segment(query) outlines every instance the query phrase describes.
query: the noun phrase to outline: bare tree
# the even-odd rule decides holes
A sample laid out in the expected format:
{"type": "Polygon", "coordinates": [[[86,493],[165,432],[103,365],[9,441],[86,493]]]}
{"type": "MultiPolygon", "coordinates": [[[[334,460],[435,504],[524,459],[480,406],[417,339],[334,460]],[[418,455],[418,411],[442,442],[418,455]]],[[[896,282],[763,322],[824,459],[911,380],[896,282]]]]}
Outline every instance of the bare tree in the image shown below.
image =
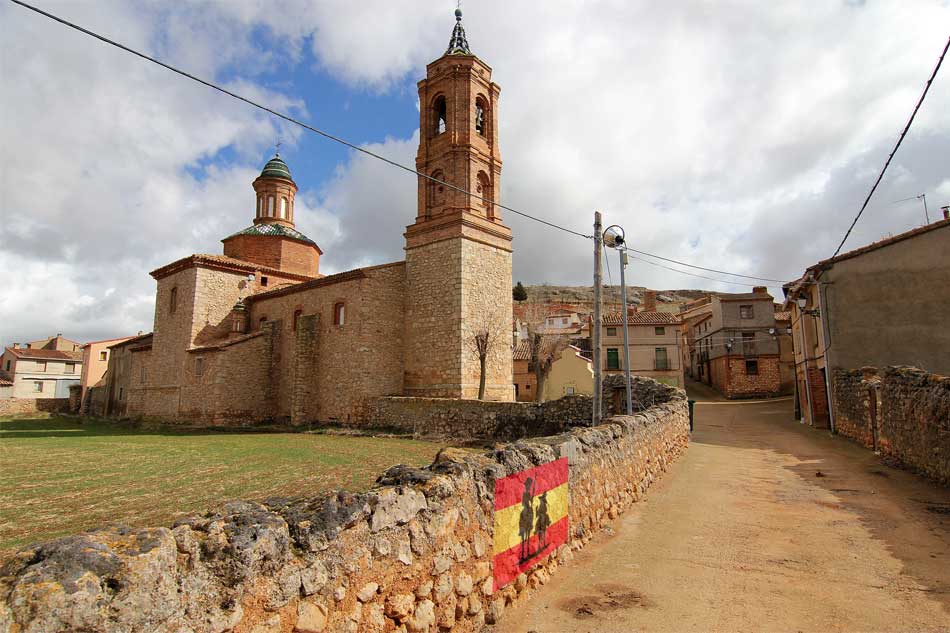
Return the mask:
{"type": "Polygon", "coordinates": [[[536,302],[528,302],[524,307],[523,316],[527,329],[527,340],[529,351],[529,368],[534,371],[536,382],[535,402],[542,402],[544,384],[554,362],[559,358],[562,351],[567,347],[568,341],[563,335],[550,333],[545,326],[546,317],[549,309],[546,305],[536,302]]]}
{"type": "Polygon", "coordinates": [[[506,324],[497,310],[482,313],[475,321],[466,339],[470,351],[479,358],[479,382],[478,399],[483,400],[485,396],[486,382],[486,367],[489,356],[500,353],[511,354],[511,344],[510,323],[506,324]]]}

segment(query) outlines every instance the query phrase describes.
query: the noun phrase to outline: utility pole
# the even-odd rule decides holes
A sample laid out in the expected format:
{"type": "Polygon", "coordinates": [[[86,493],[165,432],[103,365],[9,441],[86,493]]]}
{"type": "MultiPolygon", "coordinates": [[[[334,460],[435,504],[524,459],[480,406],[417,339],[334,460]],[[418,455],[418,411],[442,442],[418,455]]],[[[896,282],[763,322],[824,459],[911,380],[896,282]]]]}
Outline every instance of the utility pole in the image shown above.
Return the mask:
{"type": "Polygon", "coordinates": [[[625,270],[628,260],[627,254],[625,250],[619,250],[620,258],[620,277],[622,301],[622,308],[623,312],[622,316],[623,330],[624,354],[625,385],[626,387],[626,411],[627,415],[633,415],[632,398],[632,391],[629,352],[629,342],[627,297],[625,281],[625,270]]]}
{"type": "Polygon", "coordinates": [[[601,214],[598,210],[594,215],[594,312],[591,327],[593,366],[594,375],[592,424],[596,426],[600,423],[602,412],[602,369],[601,346],[601,299],[602,277],[602,219],[601,214]]]}

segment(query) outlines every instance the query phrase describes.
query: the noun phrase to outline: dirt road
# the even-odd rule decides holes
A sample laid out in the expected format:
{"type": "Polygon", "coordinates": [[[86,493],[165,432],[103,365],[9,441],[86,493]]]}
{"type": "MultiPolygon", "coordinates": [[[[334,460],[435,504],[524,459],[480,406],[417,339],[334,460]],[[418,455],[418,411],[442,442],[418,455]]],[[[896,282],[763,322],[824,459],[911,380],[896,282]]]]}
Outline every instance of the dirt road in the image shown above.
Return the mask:
{"type": "Polygon", "coordinates": [[[882,465],[871,452],[826,432],[803,427],[793,420],[790,400],[753,404],[710,402],[696,404],[696,429],[688,453],[640,502],[614,522],[611,533],[600,534],[525,605],[508,611],[497,630],[501,633],[543,633],[657,631],[950,631],[950,492],[916,476],[882,465]]]}

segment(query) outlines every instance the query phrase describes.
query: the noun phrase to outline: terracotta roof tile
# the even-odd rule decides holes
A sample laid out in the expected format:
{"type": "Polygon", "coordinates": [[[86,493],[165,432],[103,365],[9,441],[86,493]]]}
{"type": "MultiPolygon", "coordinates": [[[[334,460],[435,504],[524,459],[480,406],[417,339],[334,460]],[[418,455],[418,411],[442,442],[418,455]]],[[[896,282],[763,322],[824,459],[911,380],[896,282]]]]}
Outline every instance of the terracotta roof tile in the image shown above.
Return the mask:
{"type": "Polygon", "coordinates": [[[82,351],[66,351],[39,349],[13,348],[8,347],[6,350],[21,358],[26,358],[42,360],[65,360],[82,361],[82,351]]]}
{"type": "MultiPolygon", "coordinates": [[[[681,321],[677,315],[671,313],[659,312],[632,312],[628,314],[628,325],[658,325],[679,324],[681,321]]],[[[623,316],[621,312],[603,314],[602,321],[603,325],[623,325],[623,316]]]]}
{"type": "Polygon", "coordinates": [[[11,377],[4,371],[0,369],[0,386],[11,386],[14,384],[11,377]]]}

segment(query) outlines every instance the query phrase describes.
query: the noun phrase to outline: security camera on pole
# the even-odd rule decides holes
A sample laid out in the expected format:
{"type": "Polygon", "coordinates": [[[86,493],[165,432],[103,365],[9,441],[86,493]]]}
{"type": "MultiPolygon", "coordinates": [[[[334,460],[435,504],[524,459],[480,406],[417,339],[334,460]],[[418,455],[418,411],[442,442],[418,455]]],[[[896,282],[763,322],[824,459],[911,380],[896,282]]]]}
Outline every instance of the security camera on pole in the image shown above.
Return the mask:
{"type": "Polygon", "coordinates": [[[622,304],[622,313],[624,360],[624,367],[626,391],[626,414],[631,416],[633,412],[632,401],[632,392],[629,353],[629,341],[627,303],[625,280],[625,268],[628,262],[627,254],[624,249],[625,243],[625,231],[617,225],[612,225],[603,232],[603,242],[605,246],[617,249],[620,256],[620,277],[622,304]]]}

